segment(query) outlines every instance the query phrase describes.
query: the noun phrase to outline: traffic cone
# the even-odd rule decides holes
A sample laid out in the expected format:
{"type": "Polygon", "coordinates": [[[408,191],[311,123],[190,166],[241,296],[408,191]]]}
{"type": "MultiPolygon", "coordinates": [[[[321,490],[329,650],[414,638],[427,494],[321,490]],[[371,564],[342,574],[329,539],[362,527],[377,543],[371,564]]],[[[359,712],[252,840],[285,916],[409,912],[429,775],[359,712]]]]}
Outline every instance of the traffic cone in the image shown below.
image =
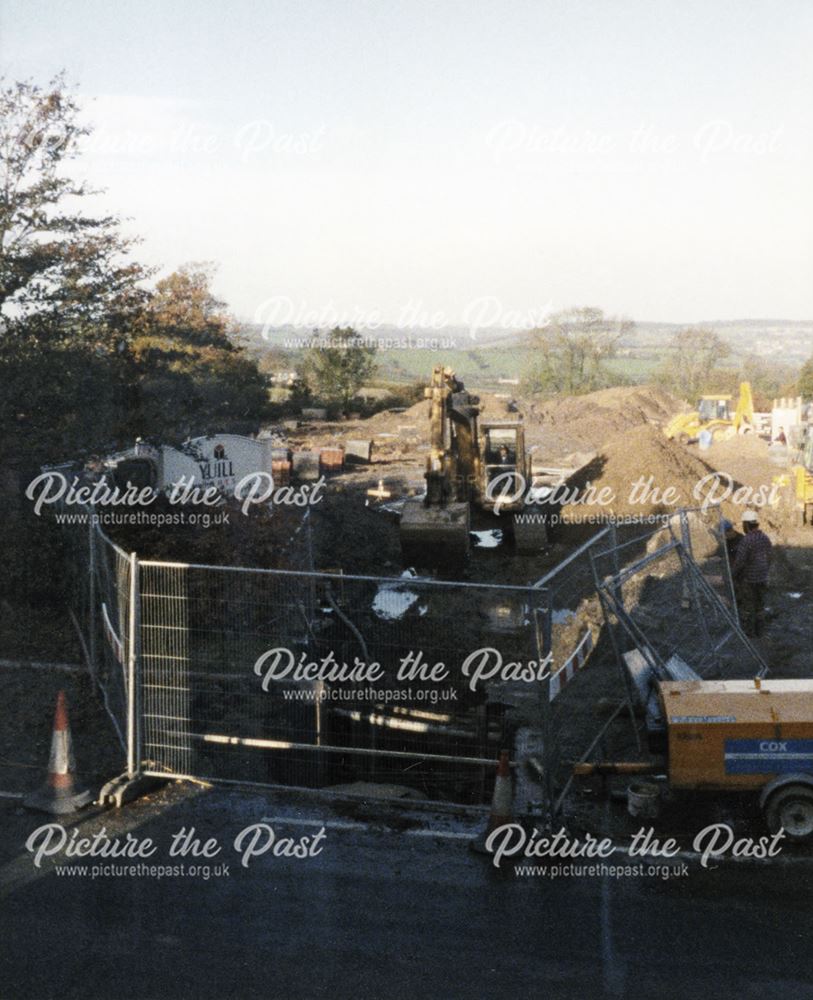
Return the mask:
{"type": "Polygon", "coordinates": [[[502,750],[499,755],[491,808],[486,830],[470,844],[472,849],[481,853],[489,853],[486,848],[486,840],[493,830],[502,825],[511,822],[513,815],[513,789],[508,750],[502,750]]]}
{"type": "Polygon", "coordinates": [[[47,780],[42,788],[28,796],[23,802],[26,807],[57,815],[71,813],[88,804],[92,798],[92,792],[87,789],[78,790],[75,783],[75,766],[65,693],[60,689],[57,699],[47,780]]]}

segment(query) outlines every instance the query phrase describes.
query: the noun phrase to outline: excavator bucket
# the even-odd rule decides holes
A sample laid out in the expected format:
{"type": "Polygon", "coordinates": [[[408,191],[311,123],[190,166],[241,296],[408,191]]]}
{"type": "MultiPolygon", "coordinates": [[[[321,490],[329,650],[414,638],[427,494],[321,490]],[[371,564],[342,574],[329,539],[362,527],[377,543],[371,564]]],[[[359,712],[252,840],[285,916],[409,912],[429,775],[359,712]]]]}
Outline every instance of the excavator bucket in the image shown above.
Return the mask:
{"type": "Polygon", "coordinates": [[[521,554],[537,554],[547,545],[549,538],[547,524],[542,513],[529,507],[522,512],[521,516],[513,515],[513,532],[515,551],[521,554]]]}
{"type": "Polygon", "coordinates": [[[407,500],[403,508],[400,524],[400,542],[404,562],[408,565],[460,565],[466,562],[469,552],[470,511],[468,503],[448,503],[442,506],[426,506],[421,498],[407,500]]]}

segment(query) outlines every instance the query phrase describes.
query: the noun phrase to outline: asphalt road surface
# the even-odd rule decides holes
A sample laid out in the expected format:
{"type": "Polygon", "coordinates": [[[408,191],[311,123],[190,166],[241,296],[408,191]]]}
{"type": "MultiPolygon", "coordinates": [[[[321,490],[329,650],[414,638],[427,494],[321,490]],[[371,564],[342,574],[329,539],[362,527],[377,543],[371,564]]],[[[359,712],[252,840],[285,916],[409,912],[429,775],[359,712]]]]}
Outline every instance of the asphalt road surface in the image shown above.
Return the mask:
{"type": "MultiPolygon", "coordinates": [[[[388,829],[357,811],[271,796],[174,787],[115,813],[87,814],[77,826],[84,838],[105,828],[109,837],[151,838],[156,852],[148,859],[64,858],[64,851],[41,859],[39,869],[25,842],[50,818],[23,811],[15,801],[0,801],[0,995],[3,1000],[166,998],[264,1000],[446,998],[688,998],[813,998],[813,935],[810,905],[811,863],[730,864],[708,872],[690,862],[688,875],[671,879],[522,876],[496,868],[466,846],[474,822],[448,820],[434,832],[419,828],[388,829]],[[82,874],[79,865],[208,865],[210,875],[82,874]],[[212,858],[167,856],[174,834],[193,826],[201,841],[214,838],[222,850],[212,858]],[[275,846],[309,845],[315,855],[302,858],[262,854],[241,865],[241,856],[257,831],[256,851],[268,842],[264,824],[275,831],[275,846]],[[238,851],[234,841],[247,827],[238,851]]],[[[33,847],[45,844],[43,832],[36,834],[33,847]]],[[[59,846],[53,831],[46,850],[59,846]]]]}

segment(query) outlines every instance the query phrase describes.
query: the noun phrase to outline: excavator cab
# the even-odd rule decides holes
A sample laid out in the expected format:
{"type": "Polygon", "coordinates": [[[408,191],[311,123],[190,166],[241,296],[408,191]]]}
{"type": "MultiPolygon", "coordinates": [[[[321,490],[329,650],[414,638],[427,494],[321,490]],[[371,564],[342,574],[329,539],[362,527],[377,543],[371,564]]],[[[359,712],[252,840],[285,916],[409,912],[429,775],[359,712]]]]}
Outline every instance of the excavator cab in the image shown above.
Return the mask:
{"type": "Polygon", "coordinates": [[[717,396],[701,396],[697,406],[697,411],[699,419],[703,423],[719,420],[728,421],[732,420],[731,407],[731,395],[717,396]]]}
{"type": "Polygon", "coordinates": [[[481,453],[483,457],[484,482],[480,491],[481,505],[486,509],[492,509],[498,500],[501,508],[513,512],[522,508],[525,489],[525,453],[523,425],[517,421],[501,421],[481,425],[481,453]]]}
{"type": "Polygon", "coordinates": [[[487,466],[498,467],[516,467],[517,445],[517,426],[488,425],[483,428],[484,450],[487,466]]]}

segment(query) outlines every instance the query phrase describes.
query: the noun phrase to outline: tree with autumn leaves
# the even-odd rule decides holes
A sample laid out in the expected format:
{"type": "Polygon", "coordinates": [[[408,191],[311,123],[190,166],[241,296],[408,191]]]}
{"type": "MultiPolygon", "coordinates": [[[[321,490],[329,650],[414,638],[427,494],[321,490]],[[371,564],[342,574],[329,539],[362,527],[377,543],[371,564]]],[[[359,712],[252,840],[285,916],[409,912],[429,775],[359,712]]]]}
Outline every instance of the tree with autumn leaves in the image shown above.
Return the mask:
{"type": "MultiPolygon", "coordinates": [[[[174,442],[198,432],[254,430],[269,412],[266,379],[235,342],[236,323],[211,290],[213,271],[211,265],[191,264],[153,284],[154,272],[136,259],[137,241],[123,234],[120,218],[91,211],[97,192],[73,176],[72,167],[90,130],[80,121],[80,108],[61,76],[42,87],[28,81],[0,85],[0,496],[6,515],[0,524],[0,543],[8,555],[26,544],[26,506],[22,501],[23,490],[42,464],[80,458],[131,443],[136,436],[174,442]]],[[[19,566],[31,564],[33,547],[29,544],[19,566]]],[[[5,581],[13,590],[19,581],[9,572],[5,581]]]]}
{"type": "Polygon", "coordinates": [[[119,217],[89,212],[85,207],[97,192],[71,176],[71,166],[90,130],[80,122],[78,103],[60,76],[44,88],[25,81],[0,88],[0,447],[0,462],[8,468],[34,467],[41,462],[73,457],[127,441],[135,435],[171,439],[208,429],[250,429],[268,414],[265,378],[233,341],[237,325],[211,291],[213,272],[211,265],[188,265],[150,287],[153,272],[134,257],[138,242],[123,235],[119,217]]]}
{"type": "Polygon", "coordinates": [[[214,270],[211,264],[198,263],[185,266],[158,282],[147,302],[127,351],[128,377],[132,400],[128,421],[131,431],[142,436],[153,435],[166,440],[202,433],[227,430],[246,433],[256,429],[258,422],[268,416],[269,403],[266,377],[236,343],[238,326],[224,304],[212,294],[211,286],[214,270]]]}

